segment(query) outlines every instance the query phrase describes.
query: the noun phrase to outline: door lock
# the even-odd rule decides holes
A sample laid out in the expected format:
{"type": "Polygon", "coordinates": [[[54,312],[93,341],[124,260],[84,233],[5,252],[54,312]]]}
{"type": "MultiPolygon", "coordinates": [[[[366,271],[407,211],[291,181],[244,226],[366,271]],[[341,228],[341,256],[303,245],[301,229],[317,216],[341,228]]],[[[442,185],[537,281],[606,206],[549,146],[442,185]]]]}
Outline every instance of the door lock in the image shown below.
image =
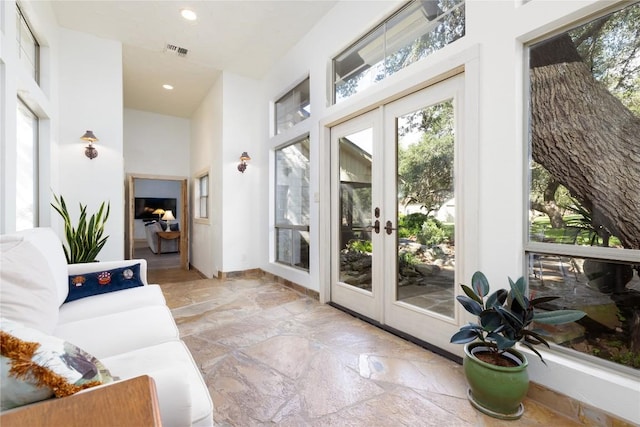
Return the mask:
{"type": "Polygon", "coordinates": [[[392,227],[392,222],[387,220],[385,228],[387,234],[390,235],[391,235],[393,230],[397,230],[397,229],[392,227]]]}

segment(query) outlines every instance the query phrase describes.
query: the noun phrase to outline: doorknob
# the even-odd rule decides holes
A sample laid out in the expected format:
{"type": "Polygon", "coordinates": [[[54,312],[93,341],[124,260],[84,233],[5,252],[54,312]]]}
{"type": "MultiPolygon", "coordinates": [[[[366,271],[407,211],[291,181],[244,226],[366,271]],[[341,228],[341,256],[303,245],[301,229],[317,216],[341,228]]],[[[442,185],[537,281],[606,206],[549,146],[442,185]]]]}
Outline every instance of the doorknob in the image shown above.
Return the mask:
{"type": "Polygon", "coordinates": [[[388,235],[392,234],[392,231],[397,229],[392,227],[392,223],[391,221],[387,221],[386,224],[385,229],[388,235]]]}

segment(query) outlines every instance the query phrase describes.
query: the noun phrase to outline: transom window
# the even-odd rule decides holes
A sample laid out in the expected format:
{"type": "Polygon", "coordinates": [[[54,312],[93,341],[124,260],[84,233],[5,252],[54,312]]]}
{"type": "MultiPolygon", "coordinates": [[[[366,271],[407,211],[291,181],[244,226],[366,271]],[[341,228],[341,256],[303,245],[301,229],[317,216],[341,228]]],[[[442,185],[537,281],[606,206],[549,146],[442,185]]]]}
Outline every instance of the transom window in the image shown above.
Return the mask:
{"type": "Polygon", "coordinates": [[[465,35],[465,15],[464,0],[413,0],[333,59],[333,102],[337,103],[365,89],[404,68],[424,58],[465,35]]]}
{"type": "Polygon", "coordinates": [[[302,139],[275,150],[275,170],[276,174],[275,185],[275,258],[276,262],[305,270],[309,270],[309,257],[310,237],[309,232],[310,214],[309,193],[310,171],[310,161],[309,156],[310,144],[309,137],[307,136],[302,139]]]}
{"type": "Polygon", "coordinates": [[[37,83],[39,80],[39,52],[40,46],[26,18],[22,12],[19,5],[15,4],[17,8],[16,19],[17,30],[16,33],[18,49],[18,54],[21,61],[31,72],[31,75],[37,83]]]}
{"type": "Polygon", "coordinates": [[[277,135],[292,127],[298,123],[306,119],[310,116],[310,82],[308,77],[297,85],[290,91],[275,102],[275,129],[277,135]]]}
{"type": "Polygon", "coordinates": [[[529,200],[527,253],[530,291],[537,296],[561,296],[558,300],[549,302],[547,309],[574,308],[586,311],[587,316],[577,323],[549,329],[557,344],[618,364],[640,370],[640,54],[640,4],[637,3],[530,46],[529,53],[530,116],[529,121],[529,200]]]}

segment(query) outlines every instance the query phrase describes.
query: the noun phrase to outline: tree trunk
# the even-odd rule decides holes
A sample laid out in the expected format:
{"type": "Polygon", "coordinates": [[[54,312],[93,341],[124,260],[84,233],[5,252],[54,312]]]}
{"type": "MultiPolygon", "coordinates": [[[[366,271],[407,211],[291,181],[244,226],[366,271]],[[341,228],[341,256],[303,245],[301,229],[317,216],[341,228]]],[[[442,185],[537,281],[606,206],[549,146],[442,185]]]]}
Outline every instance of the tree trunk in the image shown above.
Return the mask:
{"type": "Polygon", "coordinates": [[[631,112],[600,83],[593,76],[581,59],[569,36],[563,35],[535,47],[531,51],[530,71],[531,91],[531,117],[532,151],[534,160],[543,165],[554,178],[562,183],[592,214],[592,223],[596,228],[601,226],[619,239],[625,248],[640,249],[640,119],[631,112]]]}

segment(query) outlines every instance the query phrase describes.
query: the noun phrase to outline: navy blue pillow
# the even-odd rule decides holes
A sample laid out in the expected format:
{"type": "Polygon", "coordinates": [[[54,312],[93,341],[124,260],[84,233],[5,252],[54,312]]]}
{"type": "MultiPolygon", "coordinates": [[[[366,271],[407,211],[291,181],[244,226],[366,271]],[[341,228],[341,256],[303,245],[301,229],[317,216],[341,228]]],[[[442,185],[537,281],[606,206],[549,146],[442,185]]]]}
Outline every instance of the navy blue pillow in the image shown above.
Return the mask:
{"type": "Polygon", "coordinates": [[[105,271],[94,272],[80,275],[69,276],[69,293],[64,303],[90,296],[112,292],[140,286],[143,286],[140,276],[140,263],[129,266],[105,271]]]}

